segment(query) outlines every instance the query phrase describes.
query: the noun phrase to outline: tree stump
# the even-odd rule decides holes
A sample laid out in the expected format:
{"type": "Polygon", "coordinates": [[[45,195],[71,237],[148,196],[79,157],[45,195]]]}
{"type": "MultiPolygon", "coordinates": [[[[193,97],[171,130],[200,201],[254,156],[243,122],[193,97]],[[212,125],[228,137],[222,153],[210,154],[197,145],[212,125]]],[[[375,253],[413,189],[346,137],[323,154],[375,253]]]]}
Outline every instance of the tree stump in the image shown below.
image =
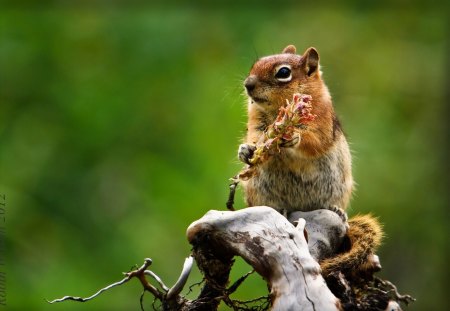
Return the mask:
{"type": "MultiPolygon", "coordinates": [[[[331,292],[320,273],[320,266],[311,255],[305,235],[305,220],[301,218],[295,226],[275,210],[269,207],[252,207],[237,211],[210,211],[200,219],[191,224],[187,230],[188,241],[194,246],[194,256],[202,272],[207,271],[206,275],[211,272],[204,268],[212,265],[205,258],[204,253],[215,254],[214,258],[223,256],[227,262],[234,256],[240,256],[258,272],[267,282],[271,290],[272,310],[312,310],[318,310],[329,311],[340,310],[340,302],[331,292]]],[[[220,270],[228,272],[230,269],[219,266],[220,270]]],[[[225,286],[222,278],[220,286],[225,286]]]]}

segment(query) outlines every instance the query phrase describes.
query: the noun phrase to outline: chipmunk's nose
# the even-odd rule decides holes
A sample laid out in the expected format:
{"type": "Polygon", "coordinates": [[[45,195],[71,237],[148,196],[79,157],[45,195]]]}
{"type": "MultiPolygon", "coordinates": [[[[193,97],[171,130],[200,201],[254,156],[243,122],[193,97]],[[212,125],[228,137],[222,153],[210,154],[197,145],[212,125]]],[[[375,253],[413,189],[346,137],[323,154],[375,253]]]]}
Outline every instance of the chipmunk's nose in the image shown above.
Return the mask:
{"type": "Polygon", "coordinates": [[[244,82],[244,85],[248,93],[249,92],[250,92],[255,89],[255,88],[257,81],[257,77],[253,75],[251,75],[247,77],[244,82]]]}

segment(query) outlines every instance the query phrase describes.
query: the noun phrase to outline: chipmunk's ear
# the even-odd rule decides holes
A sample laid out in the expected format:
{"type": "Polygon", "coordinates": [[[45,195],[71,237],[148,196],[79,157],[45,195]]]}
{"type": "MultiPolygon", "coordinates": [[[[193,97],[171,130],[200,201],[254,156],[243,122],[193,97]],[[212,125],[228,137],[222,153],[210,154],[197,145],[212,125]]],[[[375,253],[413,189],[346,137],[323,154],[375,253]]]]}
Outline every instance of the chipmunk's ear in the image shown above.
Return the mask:
{"type": "Polygon", "coordinates": [[[316,49],[312,47],[309,47],[305,52],[302,57],[304,64],[304,68],[308,76],[311,76],[318,72],[319,64],[319,55],[316,49]]]}
{"type": "Polygon", "coordinates": [[[289,45],[283,49],[282,53],[295,54],[296,52],[296,47],[293,45],[289,45]]]}

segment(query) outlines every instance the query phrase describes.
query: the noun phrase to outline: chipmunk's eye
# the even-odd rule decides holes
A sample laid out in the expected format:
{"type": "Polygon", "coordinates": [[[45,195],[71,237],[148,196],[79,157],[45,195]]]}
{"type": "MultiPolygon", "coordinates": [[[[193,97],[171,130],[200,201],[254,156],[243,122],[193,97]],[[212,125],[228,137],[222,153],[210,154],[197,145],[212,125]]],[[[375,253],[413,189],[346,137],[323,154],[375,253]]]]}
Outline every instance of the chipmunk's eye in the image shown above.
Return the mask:
{"type": "Polygon", "coordinates": [[[287,66],[281,66],[277,71],[275,75],[275,77],[278,81],[283,82],[287,82],[291,80],[292,78],[291,69],[287,66]]]}

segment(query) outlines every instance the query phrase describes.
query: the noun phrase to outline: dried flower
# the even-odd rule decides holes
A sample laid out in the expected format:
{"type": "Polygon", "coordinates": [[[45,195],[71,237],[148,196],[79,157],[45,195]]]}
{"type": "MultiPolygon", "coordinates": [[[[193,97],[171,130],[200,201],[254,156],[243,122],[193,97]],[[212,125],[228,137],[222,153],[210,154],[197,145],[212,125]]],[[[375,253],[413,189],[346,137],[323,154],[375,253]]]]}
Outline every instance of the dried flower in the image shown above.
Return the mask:
{"type": "Polygon", "coordinates": [[[256,147],[253,156],[249,161],[251,164],[237,175],[238,179],[246,180],[252,177],[255,171],[256,166],[266,161],[272,155],[280,152],[280,147],[290,141],[294,139],[296,135],[300,135],[300,129],[305,129],[307,123],[313,121],[317,115],[311,113],[312,107],[312,97],[308,95],[296,93],[293,96],[292,102],[286,99],[286,105],[281,107],[274,122],[268,126],[256,147]]]}

